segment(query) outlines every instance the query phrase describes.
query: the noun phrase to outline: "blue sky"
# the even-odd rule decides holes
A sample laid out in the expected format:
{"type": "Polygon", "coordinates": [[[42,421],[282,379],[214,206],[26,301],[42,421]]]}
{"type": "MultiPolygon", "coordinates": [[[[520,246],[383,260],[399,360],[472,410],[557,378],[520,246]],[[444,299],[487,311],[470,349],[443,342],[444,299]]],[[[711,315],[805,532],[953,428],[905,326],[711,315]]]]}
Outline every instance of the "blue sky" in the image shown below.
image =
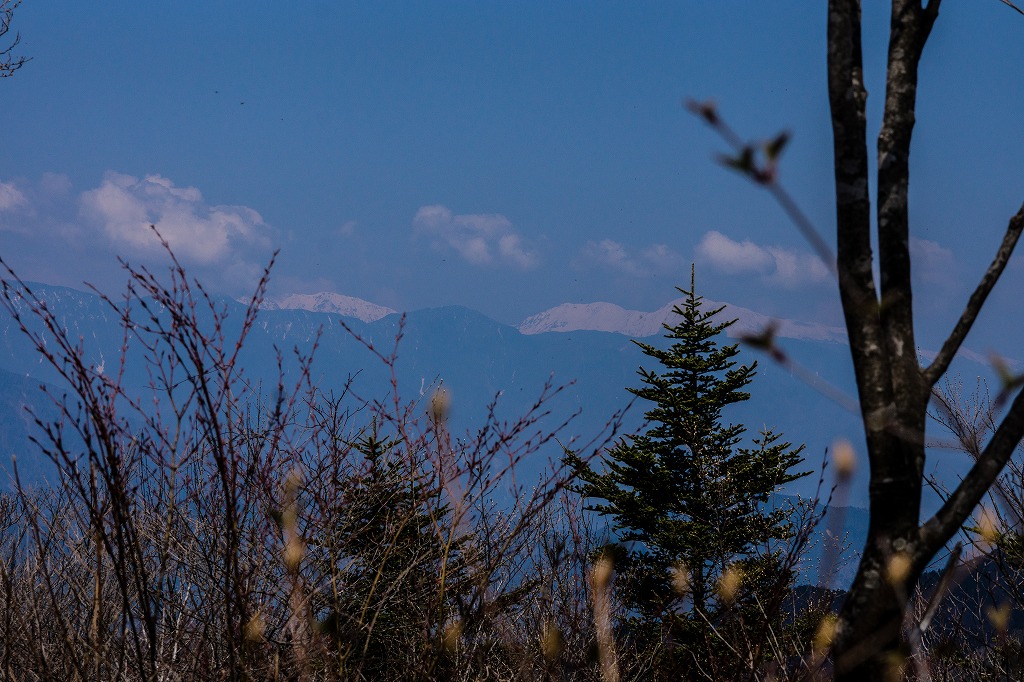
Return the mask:
{"type": "MultiPolygon", "coordinates": [[[[282,249],[272,284],[277,293],[336,291],[404,310],[461,303],[509,324],[562,302],[606,301],[650,311],[669,301],[695,261],[701,293],[774,315],[833,323],[839,319],[835,286],[769,197],[713,163],[720,142],[679,105],[686,97],[713,98],[736,129],[753,139],[787,129],[795,134],[782,168],[784,183],[832,242],[831,140],[825,88],[825,2],[512,2],[89,3],[30,0],[14,16],[29,63],[15,77],[0,81],[0,110],[5,132],[0,155],[0,253],[26,278],[76,286],[85,279],[112,290],[122,281],[112,257],[153,264],[153,243],[142,225],[156,221],[186,264],[215,290],[242,295],[274,249],[282,249]]],[[[924,58],[911,181],[921,346],[935,348],[993,253],[1009,218],[1024,198],[1023,19],[996,0],[947,0],[924,58]]],[[[1022,327],[1016,302],[1024,280],[1019,258],[1005,277],[969,346],[1014,356],[1022,327]]],[[[865,3],[869,103],[876,128],[883,94],[886,3],[865,3]]]]}

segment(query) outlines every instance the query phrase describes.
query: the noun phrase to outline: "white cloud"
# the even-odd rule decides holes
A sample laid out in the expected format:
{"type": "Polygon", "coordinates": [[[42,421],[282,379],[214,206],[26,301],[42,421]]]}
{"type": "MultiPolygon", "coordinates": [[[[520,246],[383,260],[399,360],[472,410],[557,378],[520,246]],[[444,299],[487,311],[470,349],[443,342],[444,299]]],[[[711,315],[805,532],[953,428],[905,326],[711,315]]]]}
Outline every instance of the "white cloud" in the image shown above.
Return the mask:
{"type": "Polygon", "coordinates": [[[816,283],[828,281],[831,273],[821,259],[811,253],[794,251],[780,247],[771,246],[766,248],[774,260],[775,271],[768,279],[772,282],[787,288],[794,288],[806,283],[816,283]]]}
{"type": "Polygon", "coordinates": [[[536,256],[524,247],[520,235],[514,234],[507,234],[499,238],[498,243],[498,252],[505,259],[513,263],[523,269],[527,269],[536,265],[536,256]]]}
{"type": "Polygon", "coordinates": [[[913,272],[924,284],[952,286],[955,279],[956,264],[953,252],[934,241],[910,237],[909,246],[912,259],[913,272]]]}
{"type": "Polygon", "coordinates": [[[14,184],[0,182],[0,211],[8,211],[26,207],[28,203],[25,196],[14,184]]]}
{"type": "Polygon", "coordinates": [[[804,284],[823,282],[830,278],[829,270],[815,255],[778,246],[762,246],[749,240],[736,241],[716,231],[709,231],[704,236],[696,250],[698,258],[727,274],[758,274],[764,282],[785,288],[794,288],[804,284]]]}
{"type": "Polygon", "coordinates": [[[609,269],[636,276],[641,274],[641,270],[638,264],[627,252],[623,245],[610,239],[605,239],[598,242],[588,241],[581,250],[581,255],[585,261],[602,266],[609,269]]]}
{"type": "Polygon", "coordinates": [[[582,247],[578,264],[585,266],[597,266],[631,276],[640,277],[657,273],[677,270],[683,267],[683,257],[665,244],[654,244],[644,249],[638,254],[631,253],[625,246],[611,239],[605,239],[600,241],[589,241],[582,247]]]}
{"type": "Polygon", "coordinates": [[[81,199],[82,212],[97,224],[117,251],[146,255],[157,253],[161,250],[160,242],[149,225],[154,225],[180,260],[185,264],[210,265],[225,265],[234,270],[246,264],[239,262],[240,252],[253,249],[266,252],[271,246],[270,229],[255,210],[242,206],[209,206],[204,202],[201,192],[193,187],[176,187],[173,182],[159,175],[151,175],[142,179],[108,171],[100,187],[83,193],[81,199]]]}
{"type": "Polygon", "coordinates": [[[0,231],[34,238],[43,242],[59,239],[67,247],[82,231],[78,223],[77,207],[71,198],[71,185],[68,176],[52,173],[44,173],[38,181],[0,182],[0,231]]]}
{"type": "Polygon", "coordinates": [[[23,275],[76,286],[84,279],[96,283],[120,283],[115,256],[124,256],[134,265],[156,266],[158,273],[167,262],[162,245],[149,225],[155,225],[181,263],[213,291],[235,295],[250,290],[265,268],[278,235],[255,210],[245,206],[209,205],[197,187],[178,187],[170,180],[157,174],[141,178],[109,171],[98,186],[79,193],[66,175],[46,173],[36,182],[0,182],[0,233],[7,251],[18,255],[16,266],[27,271],[23,275]],[[53,250],[55,242],[62,248],[53,250]]]}
{"type": "Polygon", "coordinates": [[[415,215],[413,222],[416,231],[432,238],[436,246],[442,247],[446,246],[454,250],[464,259],[474,265],[483,266],[500,262],[524,269],[533,268],[538,262],[537,254],[526,246],[521,236],[505,216],[498,214],[468,214],[456,215],[443,205],[422,206],[415,215]]]}
{"type": "Polygon", "coordinates": [[[753,273],[764,274],[770,271],[773,265],[773,259],[770,253],[762,247],[748,240],[737,242],[716,231],[708,231],[697,247],[697,254],[701,259],[727,274],[753,273]]]}
{"type": "Polygon", "coordinates": [[[685,266],[685,262],[681,254],[675,251],[664,244],[654,244],[645,249],[642,253],[642,258],[650,264],[660,271],[670,271],[679,270],[685,266]]]}

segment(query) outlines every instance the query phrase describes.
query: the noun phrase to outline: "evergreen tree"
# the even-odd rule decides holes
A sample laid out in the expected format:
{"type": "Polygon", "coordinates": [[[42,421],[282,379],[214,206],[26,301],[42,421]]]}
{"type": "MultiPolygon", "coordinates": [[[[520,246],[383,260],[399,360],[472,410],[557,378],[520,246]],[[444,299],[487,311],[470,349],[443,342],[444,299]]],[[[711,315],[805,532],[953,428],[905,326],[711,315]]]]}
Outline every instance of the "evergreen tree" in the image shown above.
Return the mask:
{"type": "Polygon", "coordinates": [[[437,662],[436,649],[446,620],[457,610],[453,602],[470,587],[465,547],[469,537],[451,527],[450,509],[426,462],[401,450],[396,439],[381,438],[375,424],[350,444],[362,457],[365,465],[339,483],[344,496],[337,503],[336,526],[331,530],[332,555],[342,557],[341,565],[331,570],[339,586],[322,606],[328,613],[321,627],[338,643],[348,671],[372,680],[405,667],[407,679],[426,679],[442,672],[427,665],[437,662]]]}
{"type": "MultiPolygon", "coordinates": [[[[802,461],[802,446],[795,447],[767,429],[748,447],[740,446],[745,427],[723,422],[722,409],[751,397],[743,389],[751,382],[757,364],[739,365],[735,359],[739,352],[736,344],[719,346],[715,339],[736,320],[717,321],[724,307],[704,311],[701,297],[694,293],[693,272],[684,303],[673,310],[679,320],[664,327],[672,344],[666,351],[636,340],[637,345],[660,366],[654,370],[639,368],[642,386],[629,391],[652,406],[645,414],[649,429],[619,442],[603,456],[601,472],[571,453],[567,456],[581,480],[577,490],[592,501],[587,508],[610,518],[618,544],[612,547],[618,573],[617,592],[629,611],[632,636],[666,652],[670,641],[683,648],[701,647],[700,655],[706,655],[711,625],[756,600],[758,591],[771,588],[784,571],[779,553],[766,550],[769,544],[792,536],[791,508],[773,508],[770,497],[780,486],[807,474],[792,472],[802,461]],[[740,590],[722,589],[723,577],[729,573],[726,583],[739,578],[740,590]]],[[[692,660],[693,651],[674,658],[692,660]]]]}

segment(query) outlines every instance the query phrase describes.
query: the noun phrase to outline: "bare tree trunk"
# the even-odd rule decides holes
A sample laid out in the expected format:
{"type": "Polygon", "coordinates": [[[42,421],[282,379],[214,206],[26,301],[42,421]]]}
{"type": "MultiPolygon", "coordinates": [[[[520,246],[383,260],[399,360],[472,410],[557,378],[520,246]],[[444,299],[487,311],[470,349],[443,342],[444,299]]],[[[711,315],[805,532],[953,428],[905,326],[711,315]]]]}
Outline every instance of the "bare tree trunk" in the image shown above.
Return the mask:
{"type": "Polygon", "coordinates": [[[881,679],[892,666],[902,666],[905,658],[901,632],[908,598],[927,564],[961,526],[1005,464],[1024,432],[1024,401],[1019,395],[975,466],[936,516],[919,526],[925,455],[925,418],[931,389],[949,366],[1006,263],[1024,227],[1024,207],[1011,220],[999,250],[937,357],[928,368],[919,364],[913,326],[908,197],[910,145],[915,118],[918,64],[942,0],[892,0],[884,114],[878,141],[878,200],[879,290],[873,276],[866,120],[867,93],[863,82],[860,0],[830,0],[828,16],[828,83],[833,129],[837,219],[837,271],[868,449],[870,516],[868,536],[856,577],[842,611],[833,650],[837,680],[881,679]]]}

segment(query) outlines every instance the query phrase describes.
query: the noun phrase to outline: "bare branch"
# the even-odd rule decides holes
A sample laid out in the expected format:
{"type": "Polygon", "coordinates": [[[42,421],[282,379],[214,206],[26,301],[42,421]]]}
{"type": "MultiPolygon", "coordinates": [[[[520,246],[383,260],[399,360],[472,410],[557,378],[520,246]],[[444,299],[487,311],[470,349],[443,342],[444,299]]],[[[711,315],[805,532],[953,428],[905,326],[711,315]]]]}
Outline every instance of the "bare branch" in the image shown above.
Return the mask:
{"type": "Polygon", "coordinates": [[[786,213],[805,239],[809,242],[822,262],[834,276],[838,277],[838,272],[835,255],[830,247],[811,222],[784,188],[774,177],[772,182],[767,185],[768,189],[786,213]]]}
{"type": "Polygon", "coordinates": [[[930,672],[927,663],[923,645],[924,635],[935,615],[941,602],[953,581],[954,570],[957,566],[963,549],[962,543],[957,543],[950,555],[940,580],[926,607],[925,612],[917,625],[910,628],[907,637],[911,650],[917,679],[923,682],[931,680],[930,672]]]}
{"type": "Polygon", "coordinates": [[[1016,11],[1024,16],[1024,11],[1016,5],[1008,0],[999,0],[1004,4],[1008,6],[1016,11]]]}
{"type": "Polygon", "coordinates": [[[954,570],[957,566],[963,549],[962,543],[958,542],[950,554],[940,580],[929,602],[924,614],[915,630],[921,637],[930,625],[945,594],[948,590],[952,582],[954,570]]]}
{"type": "Polygon", "coordinates": [[[790,139],[789,132],[782,132],[770,140],[759,145],[763,159],[759,159],[755,145],[744,141],[719,114],[714,103],[710,101],[701,102],[689,100],[683,104],[689,111],[704,120],[732,149],[736,156],[722,155],[719,160],[726,166],[743,174],[753,182],[766,188],[772,195],[802,235],[810,244],[822,262],[834,276],[838,277],[835,254],[831,248],[807,216],[778,180],[778,158],[790,139]]]}
{"type": "MultiPolygon", "coordinates": [[[[16,33],[10,44],[0,50],[0,78],[10,77],[30,59],[12,54],[20,41],[20,34],[16,33]]],[[[14,10],[21,4],[21,0],[0,0],[0,37],[4,36],[9,32],[14,10]]]]}
{"type": "Polygon", "coordinates": [[[1024,390],[1015,398],[1006,416],[970,470],[937,513],[922,526],[920,533],[921,542],[917,552],[921,555],[930,557],[942,547],[958,530],[997,479],[1024,435],[1024,390]]]}
{"type": "Polygon", "coordinates": [[[1024,229],[1024,204],[1010,221],[1002,242],[991,264],[970,298],[958,322],[933,361],[925,371],[924,376],[928,386],[934,386],[943,375],[972,327],[988,296],[1004,270],[1024,229]]]}

